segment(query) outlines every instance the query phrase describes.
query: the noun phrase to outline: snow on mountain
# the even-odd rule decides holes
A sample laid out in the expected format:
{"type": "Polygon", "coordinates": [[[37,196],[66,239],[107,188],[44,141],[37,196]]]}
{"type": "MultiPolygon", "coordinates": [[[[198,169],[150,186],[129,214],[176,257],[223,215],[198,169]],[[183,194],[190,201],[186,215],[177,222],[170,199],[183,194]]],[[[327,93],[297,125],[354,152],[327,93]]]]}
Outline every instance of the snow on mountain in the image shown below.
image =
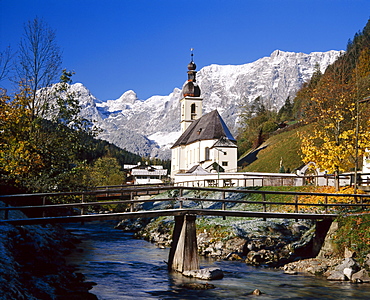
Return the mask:
{"type": "MultiPolygon", "coordinates": [[[[308,81],[313,74],[316,64],[319,64],[321,71],[324,72],[328,65],[333,63],[343,51],[314,52],[309,54],[280,51],[276,50],[268,57],[262,58],[254,62],[242,65],[212,65],[202,68],[197,75],[197,81],[201,89],[201,95],[203,99],[203,112],[207,113],[215,109],[219,111],[228,126],[233,133],[237,131],[240,106],[255,99],[260,96],[272,107],[278,109],[282,106],[288,96],[294,96],[304,82],[308,81]]],[[[79,90],[84,118],[90,116],[103,131],[99,137],[115,144],[120,147],[143,156],[158,157],[164,159],[170,158],[170,147],[180,135],[180,106],[181,90],[176,88],[168,96],[153,96],[146,100],[139,100],[135,92],[131,90],[124,92],[120,98],[113,100],[101,101],[97,99],[81,84],[76,83],[70,87],[75,90],[79,90]]],[[[187,79],[186,66],[184,66],[184,81],[187,79]]]]}
{"type": "Polygon", "coordinates": [[[254,62],[242,65],[227,65],[223,66],[217,65],[206,66],[198,72],[198,82],[201,88],[203,99],[203,107],[206,113],[217,108],[232,132],[235,132],[237,128],[237,117],[239,112],[240,106],[247,102],[250,102],[260,96],[273,108],[279,109],[284,103],[288,96],[294,96],[304,82],[308,81],[312,75],[316,64],[318,63],[323,73],[328,65],[332,64],[342,52],[338,51],[318,52],[314,52],[309,54],[289,52],[284,52],[276,49],[269,57],[262,58],[254,62]]]}

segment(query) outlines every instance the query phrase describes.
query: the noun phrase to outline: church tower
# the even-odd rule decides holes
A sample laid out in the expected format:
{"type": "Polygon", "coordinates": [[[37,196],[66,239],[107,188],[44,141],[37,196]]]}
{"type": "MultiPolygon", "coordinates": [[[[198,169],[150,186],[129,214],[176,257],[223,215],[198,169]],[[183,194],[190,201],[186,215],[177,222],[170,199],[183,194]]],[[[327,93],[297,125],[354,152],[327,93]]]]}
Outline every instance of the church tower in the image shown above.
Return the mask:
{"type": "Polygon", "coordinates": [[[199,119],[202,115],[202,100],[203,100],[200,96],[201,92],[199,87],[196,81],[196,65],[193,60],[193,53],[191,53],[191,61],[188,65],[188,79],[183,86],[182,90],[182,94],[183,98],[180,100],[181,112],[181,117],[180,121],[181,125],[181,132],[183,133],[189,126],[193,121],[199,119]]]}
{"type": "Polygon", "coordinates": [[[180,100],[181,112],[181,126],[182,134],[173,145],[171,148],[171,178],[179,181],[186,181],[186,177],[181,176],[188,176],[195,172],[207,176],[216,172],[237,172],[237,147],[235,138],[234,138],[217,110],[212,111],[202,116],[202,103],[201,92],[196,80],[196,66],[193,60],[193,54],[191,54],[191,61],[188,65],[188,79],[183,86],[182,93],[182,99],[180,100]]]}

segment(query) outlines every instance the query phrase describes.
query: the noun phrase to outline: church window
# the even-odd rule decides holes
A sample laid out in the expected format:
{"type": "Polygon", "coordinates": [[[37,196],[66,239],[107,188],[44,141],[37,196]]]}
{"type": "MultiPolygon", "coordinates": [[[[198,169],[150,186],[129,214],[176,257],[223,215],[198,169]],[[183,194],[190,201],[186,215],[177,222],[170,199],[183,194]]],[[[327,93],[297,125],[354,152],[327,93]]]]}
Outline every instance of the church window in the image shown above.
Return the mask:
{"type": "Polygon", "coordinates": [[[205,149],[205,158],[206,162],[208,160],[210,160],[210,149],[211,148],[207,147],[205,149]]]}
{"type": "Polygon", "coordinates": [[[196,106],[194,102],[192,105],[191,103],[191,120],[195,120],[196,116],[196,106]]]}

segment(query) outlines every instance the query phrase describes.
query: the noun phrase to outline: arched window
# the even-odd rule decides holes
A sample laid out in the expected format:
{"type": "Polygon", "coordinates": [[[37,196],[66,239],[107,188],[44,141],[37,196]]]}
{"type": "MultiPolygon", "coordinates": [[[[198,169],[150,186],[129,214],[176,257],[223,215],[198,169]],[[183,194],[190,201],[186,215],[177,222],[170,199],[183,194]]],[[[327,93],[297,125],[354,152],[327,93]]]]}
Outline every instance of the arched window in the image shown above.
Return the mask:
{"type": "Polygon", "coordinates": [[[194,102],[192,105],[191,103],[191,119],[194,120],[195,120],[196,116],[196,106],[194,102]]]}
{"type": "Polygon", "coordinates": [[[211,148],[207,147],[205,149],[205,158],[206,162],[208,160],[210,160],[210,149],[211,148]]]}

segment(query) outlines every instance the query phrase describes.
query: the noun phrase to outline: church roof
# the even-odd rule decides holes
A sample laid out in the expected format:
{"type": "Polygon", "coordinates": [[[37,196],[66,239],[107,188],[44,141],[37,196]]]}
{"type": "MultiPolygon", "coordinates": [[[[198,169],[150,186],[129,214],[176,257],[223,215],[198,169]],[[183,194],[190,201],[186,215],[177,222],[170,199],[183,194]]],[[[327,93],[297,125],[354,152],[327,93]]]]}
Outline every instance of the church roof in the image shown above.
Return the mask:
{"type": "Polygon", "coordinates": [[[217,110],[211,112],[192,122],[191,124],[183,133],[171,148],[173,148],[182,145],[187,145],[200,140],[211,140],[216,139],[225,138],[230,141],[236,142],[235,138],[234,138],[221,117],[217,110]]]}

